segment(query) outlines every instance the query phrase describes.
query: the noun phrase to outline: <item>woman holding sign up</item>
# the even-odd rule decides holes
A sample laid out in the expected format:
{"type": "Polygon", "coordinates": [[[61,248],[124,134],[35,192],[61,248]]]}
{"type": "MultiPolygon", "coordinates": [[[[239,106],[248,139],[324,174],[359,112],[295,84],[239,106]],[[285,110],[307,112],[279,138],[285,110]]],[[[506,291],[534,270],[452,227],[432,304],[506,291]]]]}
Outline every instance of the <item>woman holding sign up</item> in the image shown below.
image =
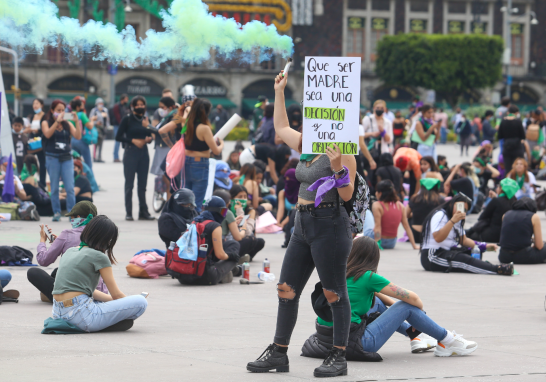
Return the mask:
{"type": "MultiPolygon", "coordinates": [[[[343,204],[351,199],[353,194],[356,169],[355,155],[341,155],[341,150],[335,143],[325,149],[325,154],[302,154],[296,169],[296,178],[301,183],[296,208],[295,229],[285,255],[278,285],[279,302],[276,331],[274,341],[256,361],[248,363],[247,370],[254,372],[266,372],[270,370],[289,372],[289,364],[287,353],[289,343],[297,318],[299,300],[302,292],[315,267],[319,275],[325,296],[331,306],[333,317],[334,345],[323,364],[314,371],[314,377],[331,377],[347,374],[347,364],[345,354],[350,328],[351,311],[346,282],[346,264],[352,245],[352,236],[349,219],[343,204]]],[[[302,134],[290,128],[289,120],[286,112],[284,92],[288,78],[282,73],[275,78],[275,95],[274,124],[277,135],[291,148],[302,153],[302,134]]]]}
{"type": "Polygon", "coordinates": [[[436,142],[442,121],[441,120],[435,123],[433,120],[434,111],[431,105],[426,104],[421,107],[422,116],[416,123],[415,130],[412,135],[411,140],[414,142],[418,143],[417,150],[422,156],[430,156],[434,158],[434,161],[437,161],[436,142]]]}

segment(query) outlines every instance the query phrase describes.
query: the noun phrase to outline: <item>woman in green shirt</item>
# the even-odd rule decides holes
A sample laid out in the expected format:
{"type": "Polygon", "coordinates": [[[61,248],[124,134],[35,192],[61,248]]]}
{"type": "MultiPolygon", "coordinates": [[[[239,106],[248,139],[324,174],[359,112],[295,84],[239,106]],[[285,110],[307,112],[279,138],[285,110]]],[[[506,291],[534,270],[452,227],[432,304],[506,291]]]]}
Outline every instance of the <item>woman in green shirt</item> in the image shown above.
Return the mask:
{"type": "MultiPolygon", "coordinates": [[[[379,248],[373,239],[366,237],[360,237],[354,241],[347,265],[347,286],[351,307],[351,321],[358,324],[362,322],[362,317],[377,311],[382,312],[380,316],[366,326],[365,332],[361,339],[364,352],[376,352],[385,344],[395,331],[410,337],[411,341],[412,352],[421,352],[431,349],[436,345],[435,356],[467,355],[475,351],[478,346],[476,342],[465,340],[461,335],[448,331],[437,324],[423,312],[423,303],[417,294],[394,284],[377,273],[380,256],[379,248]],[[392,298],[400,300],[396,303],[392,298]]],[[[331,323],[319,318],[317,323],[331,327],[331,323]]]]}
{"type": "Polygon", "coordinates": [[[142,295],[132,296],[127,296],[121,292],[113,276],[112,265],[116,262],[112,251],[118,236],[118,228],[110,219],[103,215],[99,215],[91,220],[81,234],[81,242],[79,247],[74,247],[67,250],[61,259],[55,280],[53,292],[53,319],[62,319],[87,332],[97,332],[124,321],[117,330],[128,330],[132,325],[134,320],[143,314],[147,306],[147,301],[142,295]],[[99,280],[101,276],[111,295],[96,290],[99,280]]]}

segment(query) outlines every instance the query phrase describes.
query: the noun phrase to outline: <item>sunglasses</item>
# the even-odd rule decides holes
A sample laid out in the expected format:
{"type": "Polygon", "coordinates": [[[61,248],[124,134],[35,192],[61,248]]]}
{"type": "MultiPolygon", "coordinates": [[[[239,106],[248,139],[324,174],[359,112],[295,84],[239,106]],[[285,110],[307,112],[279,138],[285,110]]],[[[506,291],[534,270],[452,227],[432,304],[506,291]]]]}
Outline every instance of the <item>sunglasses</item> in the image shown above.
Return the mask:
{"type": "Polygon", "coordinates": [[[228,209],[227,207],[211,207],[207,208],[208,211],[220,213],[222,217],[226,217],[228,209]]]}

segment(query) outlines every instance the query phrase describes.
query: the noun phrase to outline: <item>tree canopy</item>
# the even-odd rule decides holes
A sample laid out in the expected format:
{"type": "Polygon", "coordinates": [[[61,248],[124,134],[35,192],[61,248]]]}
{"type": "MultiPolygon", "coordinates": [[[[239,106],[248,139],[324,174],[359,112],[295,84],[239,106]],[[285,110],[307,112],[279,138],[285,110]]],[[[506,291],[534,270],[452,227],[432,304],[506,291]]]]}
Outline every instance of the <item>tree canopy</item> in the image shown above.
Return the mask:
{"type": "Polygon", "coordinates": [[[435,90],[449,95],[448,102],[453,105],[457,103],[462,94],[469,89],[479,89],[493,86],[501,79],[502,71],[501,59],[504,45],[502,37],[471,34],[444,35],[414,34],[399,34],[390,36],[384,36],[378,44],[378,58],[376,62],[376,74],[388,85],[422,87],[435,90]]]}

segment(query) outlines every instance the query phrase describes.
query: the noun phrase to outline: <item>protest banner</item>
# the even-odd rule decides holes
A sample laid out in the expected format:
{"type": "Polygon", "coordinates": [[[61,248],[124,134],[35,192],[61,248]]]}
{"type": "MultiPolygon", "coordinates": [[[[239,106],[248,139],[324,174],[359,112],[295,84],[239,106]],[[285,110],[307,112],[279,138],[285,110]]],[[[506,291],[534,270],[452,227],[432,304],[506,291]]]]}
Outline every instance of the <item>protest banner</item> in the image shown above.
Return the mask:
{"type": "Polygon", "coordinates": [[[315,154],[324,153],[326,148],[334,143],[338,145],[343,155],[358,155],[361,70],[361,58],[349,57],[306,57],[305,62],[304,87],[303,136],[302,149],[304,154],[315,154]]]}

